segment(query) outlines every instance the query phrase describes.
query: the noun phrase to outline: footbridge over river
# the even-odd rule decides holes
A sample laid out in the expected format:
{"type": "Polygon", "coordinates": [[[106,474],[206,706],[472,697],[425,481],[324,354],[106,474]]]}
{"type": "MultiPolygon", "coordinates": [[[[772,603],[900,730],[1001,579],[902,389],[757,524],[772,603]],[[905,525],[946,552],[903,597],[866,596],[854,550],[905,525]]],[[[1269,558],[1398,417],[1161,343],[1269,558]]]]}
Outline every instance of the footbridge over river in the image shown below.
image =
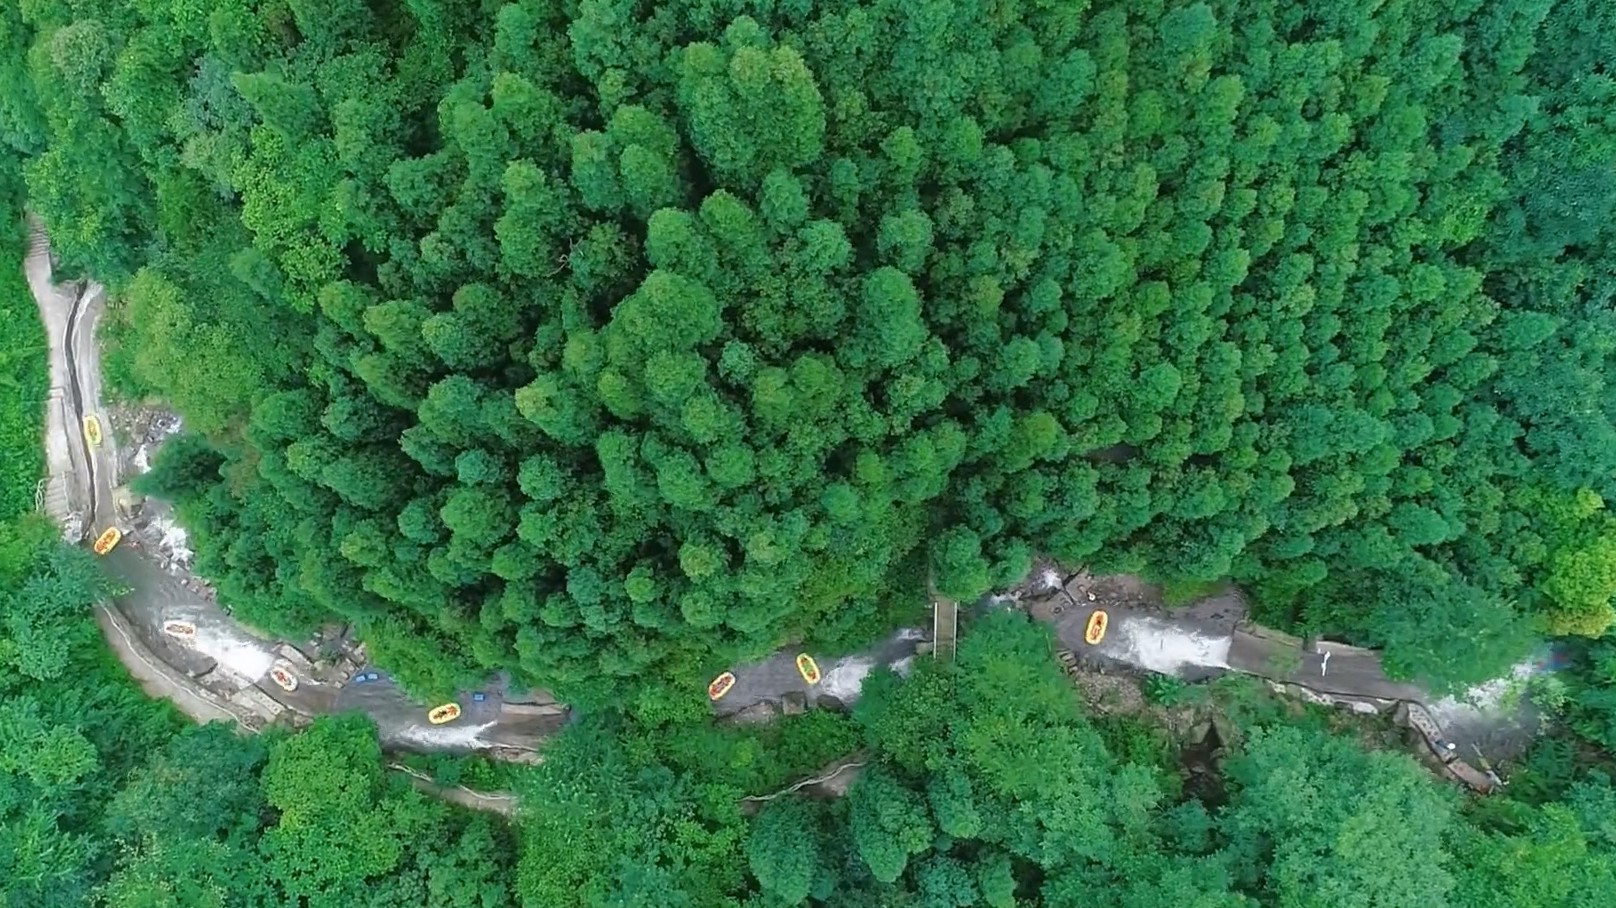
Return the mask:
{"type": "Polygon", "coordinates": [[[958,626],[958,606],[954,601],[934,595],[932,596],[933,612],[932,652],[934,658],[946,661],[951,661],[955,658],[958,626]]]}

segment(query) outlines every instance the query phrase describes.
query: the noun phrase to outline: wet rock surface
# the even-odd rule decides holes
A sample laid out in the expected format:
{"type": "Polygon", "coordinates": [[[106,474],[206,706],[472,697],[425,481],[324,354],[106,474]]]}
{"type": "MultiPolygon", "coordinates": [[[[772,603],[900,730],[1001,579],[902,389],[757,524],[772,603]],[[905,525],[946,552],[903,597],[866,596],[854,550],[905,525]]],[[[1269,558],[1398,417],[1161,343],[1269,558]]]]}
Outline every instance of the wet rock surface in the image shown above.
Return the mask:
{"type": "Polygon", "coordinates": [[[147,472],[162,443],[183,429],[182,419],[171,411],[162,408],[129,403],[120,403],[108,407],[107,412],[113,441],[117,448],[119,476],[133,477],[147,472]]]}
{"type": "Polygon", "coordinates": [[[767,701],[761,701],[743,708],[727,716],[722,720],[728,724],[739,726],[768,723],[774,721],[779,716],[779,711],[774,703],[767,701]]]}

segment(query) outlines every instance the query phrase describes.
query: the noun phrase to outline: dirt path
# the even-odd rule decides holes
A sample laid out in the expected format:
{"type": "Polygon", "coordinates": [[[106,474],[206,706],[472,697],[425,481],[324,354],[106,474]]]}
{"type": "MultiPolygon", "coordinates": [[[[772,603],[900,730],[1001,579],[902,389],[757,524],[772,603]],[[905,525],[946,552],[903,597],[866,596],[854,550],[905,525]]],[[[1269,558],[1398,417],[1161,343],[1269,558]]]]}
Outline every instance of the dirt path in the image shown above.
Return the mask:
{"type": "Polygon", "coordinates": [[[839,797],[844,795],[868,761],[859,755],[835,763],[814,776],[800,780],[778,791],[765,795],[748,796],[741,799],[742,804],[760,805],[811,786],[824,786],[826,793],[839,797]]]}
{"type": "Polygon", "coordinates": [[[517,800],[514,794],[506,792],[483,792],[461,785],[446,786],[435,782],[428,775],[402,764],[390,761],[386,768],[409,776],[417,789],[430,796],[458,804],[473,810],[496,813],[511,818],[517,813],[517,800]]]}

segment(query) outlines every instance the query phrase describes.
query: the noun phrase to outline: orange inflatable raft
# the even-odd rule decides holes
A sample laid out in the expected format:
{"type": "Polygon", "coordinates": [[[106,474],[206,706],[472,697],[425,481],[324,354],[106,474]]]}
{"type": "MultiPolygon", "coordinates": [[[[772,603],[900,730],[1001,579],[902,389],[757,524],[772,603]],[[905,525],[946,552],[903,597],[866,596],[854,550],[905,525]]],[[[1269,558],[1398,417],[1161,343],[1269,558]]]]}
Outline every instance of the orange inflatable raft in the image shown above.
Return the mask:
{"type": "Polygon", "coordinates": [[[796,657],[796,667],[805,682],[810,685],[816,685],[821,679],[821,673],[814,659],[805,652],[796,657]]]}
{"type": "Polygon", "coordinates": [[[1087,623],[1084,636],[1086,643],[1093,645],[1100,643],[1106,632],[1108,621],[1107,613],[1102,610],[1097,610],[1091,614],[1087,623]]]}
{"type": "Polygon", "coordinates": [[[194,624],[188,621],[170,620],[163,623],[162,629],[165,634],[182,640],[190,640],[196,636],[196,628],[194,624]]]}
{"type": "Polygon", "coordinates": [[[288,692],[295,691],[300,683],[288,665],[277,664],[271,668],[269,673],[271,680],[284,690],[288,692]]]}
{"type": "Polygon", "coordinates": [[[120,530],[115,527],[110,527],[96,539],[93,545],[93,551],[98,555],[105,555],[118,545],[122,535],[120,530]]]}
{"type": "Polygon", "coordinates": [[[726,671],[715,678],[707,687],[707,694],[711,701],[717,701],[729,692],[736,682],[736,677],[732,672],[726,671]]]}

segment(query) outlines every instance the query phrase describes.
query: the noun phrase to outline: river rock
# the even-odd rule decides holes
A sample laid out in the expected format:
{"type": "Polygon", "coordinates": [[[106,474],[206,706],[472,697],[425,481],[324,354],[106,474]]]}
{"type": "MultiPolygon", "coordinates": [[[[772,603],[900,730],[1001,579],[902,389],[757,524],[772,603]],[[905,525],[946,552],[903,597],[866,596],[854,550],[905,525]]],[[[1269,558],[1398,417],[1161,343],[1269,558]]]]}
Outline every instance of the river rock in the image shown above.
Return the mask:
{"type": "Polygon", "coordinates": [[[738,725],[761,724],[773,721],[777,714],[775,706],[771,701],[761,701],[727,716],[724,721],[730,724],[738,725]]]}
{"type": "Polygon", "coordinates": [[[302,651],[288,643],[281,643],[275,647],[274,651],[276,655],[290,663],[296,668],[306,673],[312,668],[312,664],[302,651]]]}
{"type": "Polygon", "coordinates": [[[201,660],[193,667],[187,670],[186,673],[189,677],[195,680],[199,680],[214,671],[217,666],[216,660],[211,659],[201,656],[201,660]]]}
{"type": "Polygon", "coordinates": [[[556,702],[553,695],[549,692],[544,690],[530,690],[519,696],[512,694],[506,694],[506,702],[511,703],[551,704],[556,702]]]}
{"type": "Polygon", "coordinates": [[[551,715],[561,715],[568,712],[568,707],[553,702],[547,703],[521,703],[503,702],[500,707],[503,714],[510,715],[538,716],[551,715]]]}
{"type": "Polygon", "coordinates": [[[542,762],[542,756],[536,751],[505,746],[494,746],[486,751],[487,756],[495,760],[506,762],[530,765],[536,765],[542,762]]]}
{"type": "Polygon", "coordinates": [[[785,715],[800,715],[807,711],[807,699],[805,693],[793,691],[783,694],[781,711],[785,715]]]}

